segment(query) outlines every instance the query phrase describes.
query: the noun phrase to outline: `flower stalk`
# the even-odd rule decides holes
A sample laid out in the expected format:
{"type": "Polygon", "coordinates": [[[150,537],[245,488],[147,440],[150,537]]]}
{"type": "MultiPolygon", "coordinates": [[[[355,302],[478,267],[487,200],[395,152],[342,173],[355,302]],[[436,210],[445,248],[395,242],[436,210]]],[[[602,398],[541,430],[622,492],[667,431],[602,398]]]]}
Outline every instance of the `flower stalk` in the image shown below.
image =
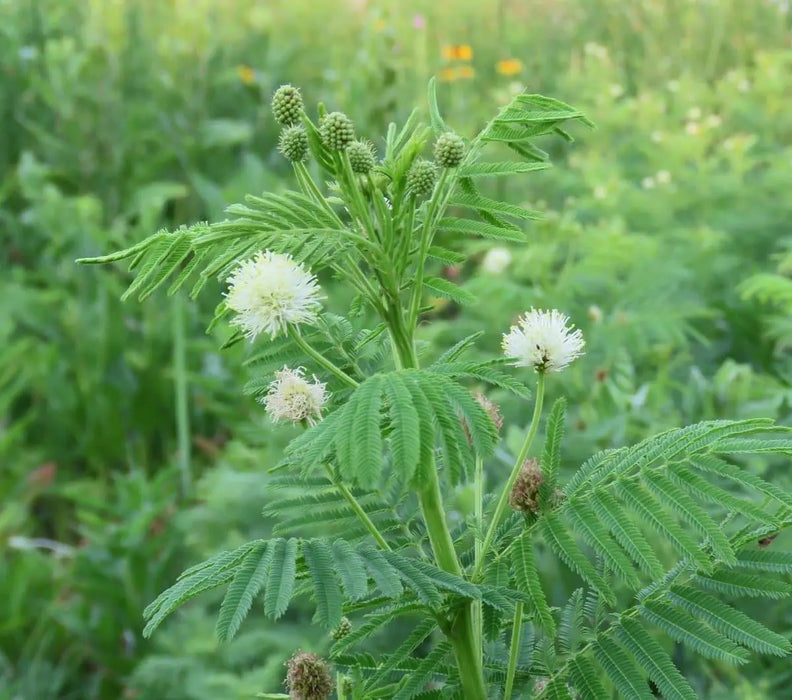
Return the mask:
{"type": "Polygon", "coordinates": [[[481,556],[476,565],[471,580],[478,581],[482,573],[485,559],[492,545],[493,540],[508,505],[510,495],[521,468],[528,454],[537,433],[542,411],[545,388],[545,373],[540,370],[537,374],[537,383],[534,410],[530,426],[519,454],[515,462],[508,480],[499,498],[496,509],[486,534],[482,547],[481,556]]]}

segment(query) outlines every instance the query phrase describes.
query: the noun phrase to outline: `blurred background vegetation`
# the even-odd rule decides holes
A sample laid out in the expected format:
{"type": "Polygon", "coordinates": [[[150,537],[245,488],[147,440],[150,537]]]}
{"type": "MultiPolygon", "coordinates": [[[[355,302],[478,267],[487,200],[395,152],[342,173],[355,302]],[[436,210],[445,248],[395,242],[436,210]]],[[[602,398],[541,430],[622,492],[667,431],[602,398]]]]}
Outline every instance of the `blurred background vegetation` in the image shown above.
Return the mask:
{"type": "MultiPolygon", "coordinates": [[[[244,349],[218,350],[224,331],[204,332],[220,293],[219,285],[195,303],[159,295],[143,306],[118,301],[129,277],[122,269],[80,269],[73,259],[125,247],[158,229],[223,217],[223,208],[250,193],[289,187],[290,170],[274,149],[277,131],[268,109],[269,95],[284,81],[301,86],[309,105],[320,99],[351,114],[361,134],[373,140],[424,100],[426,81],[436,74],[447,123],[470,136],[521,86],[567,101],[589,114],[598,129],[543,144],[558,166],[497,194],[548,212],[530,231],[530,245],[493,249],[486,241],[468,246],[466,264],[443,270],[481,300],[463,311],[439,300],[421,335],[429,344],[444,344],[483,329],[482,350],[494,350],[514,315],[532,305],[563,309],[585,331],[590,352],[552,387],[569,396],[574,424],[565,455],[568,473],[591,451],[636,440],[649,432],[705,418],[768,415],[788,423],[792,409],[792,241],[790,195],[792,156],[792,12],[783,0],[335,0],[0,0],[0,699],[113,698],[191,699],[242,698],[281,684],[284,659],[297,647],[321,651],[326,643],[298,610],[274,628],[254,614],[234,643],[217,649],[213,635],[213,599],[189,606],[150,641],[142,640],[142,608],[188,564],[270,530],[260,511],[268,499],[266,471],[291,433],[271,428],[255,401],[242,393],[244,349]]],[[[705,698],[786,698],[792,673],[787,660],[757,662],[738,671],[715,663],[700,667],[677,656],[705,698]]],[[[495,394],[507,414],[504,449],[513,448],[527,420],[525,408],[495,394]]],[[[792,604],[781,600],[769,610],[753,612],[786,636],[792,635],[792,604]]],[[[564,600],[574,583],[560,567],[546,582],[556,602],[564,600]]],[[[768,476],[792,488],[788,467],[768,476]]],[[[496,481],[507,469],[498,460],[487,467],[496,481]]],[[[465,492],[454,506],[465,511],[465,492]]]]}

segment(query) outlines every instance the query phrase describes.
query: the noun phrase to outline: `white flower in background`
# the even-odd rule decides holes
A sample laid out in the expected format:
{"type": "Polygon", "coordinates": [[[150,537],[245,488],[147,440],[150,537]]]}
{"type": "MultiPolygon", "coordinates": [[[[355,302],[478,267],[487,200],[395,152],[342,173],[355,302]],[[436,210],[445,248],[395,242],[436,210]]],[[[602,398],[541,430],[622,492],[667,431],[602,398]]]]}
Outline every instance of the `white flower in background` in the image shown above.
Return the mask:
{"type": "Polygon", "coordinates": [[[609,95],[615,99],[619,97],[624,94],[624,87],[618,84],[611,84],[609,87],[609,95]]]}
{"type": "Polygon", "coordinates": [[[685,127],[686,133],[693,136],[699,134],[700,130],[699,124],[695,122],[688,122],[685,127]]]}
{"type": "Polygon", "coordinates": [[[481,263],[481,268],[486,272],[492,274],[497,274],[501,273],[508,268],[512,261],[512,254],[508,249],[501,247],[494,247],[487,251],[481,263]]]}
{"type": "Polygon", "coordinates": [[[607,198],[607,189],[603,186],[598,186],[594,188],[593,194],[595,198],[601,200],[607,198]]]}
{"type": "Polygon", "coordinates": [[[677,80],[669,80],[666,86],[669,91],[673,93],[679,92],[678,91],[680,87],[680,82],[677,80]]]}
{"type": "Polygon", "coordinates": [[[706,125],[710,128],[716,128],[720,127],[722,123],[722,118],[716,114],[712,114],[707,117],[706,121],[706,125]]]}
{"type": "Polygon", "coordinates": [[[749,92],[751,88],[750,80],[744,79],[739,82],[738,89],[742,92],[749,92]]]}
{"type": "Polygon", "coordinates": [[[658,183],[664,185],[671,183],[671,175],[669,171],[665,170],[661,170],[656,173],[655,178],[658,183]]]}
{"type": "Polygon", "coordinates": [[[511,327],[510,332],[503,335],[502,346],[505,355],[514,360],[515,366],[531,366],[538,371],[558,372],[562,370],[583,353],[585,343],[580,330],[576,330],[569,323],[568,317],[556,310],[542,311],[533,308],[518,319],[517,325],[511,327]]]}
{"type": "Polygon", "coordinates": [[[296,423],[304,420],[313,426],[321,417],[321,411],[328,398],[325,383],[319,382],[314,375],[312,383],[303,378],[303,368],[298,368],[293,370],[285,367],[276,373],[276,380],[270,384],[268,392],[261,401],[273,422],[278,422],[285,419],[296,423]]]}
{"type": "Polygon", "coordinates": [[[281,332],[285,332],[289,324],[310,323],[316,320],[320,305],[321,291],[314,276],[299,263],[286,254],[279,254],[272,251],[258,252],[255,257],[241,263],[228,279],[229,289],[226,295],[226,306],[238,314],[231,322],[240,327],[251,340],[263,332],[274,338],[281,332]]]}
{"type": "Polygon", "coordinates": [[[645,189],[651,189],[655,187],[655,179],[650,176],[643,178],[642,183],[642,187],[645,189]]]}
{"type": "Polygon", "coordinates": [[[663,132],[658,130],[652,131],[650,137],[653,142],[658,143],[663,141],[664,137],[663,132]]]}
{"type": "Polygon", "coordinates": [[[608,51],[606,47],[595,42],[589,42],[584,45],[584,52],[588,55],[590,55],[600,59],[606,58],[608,54],[608,51]]]}
{"type": "Polygon", "coordinates": [[[597,305],[591,305],[588,309],[587,313],[588,317],[592,322],[596,323],[600,323],[603,319],[604,315],[602,309],[597,305]]]}
{"type": "Polygon", "coordinates": [[[697,121],[701,119],[702,113],[701,109],[698,107],[692,107],[687,114],[687,119],[690,121],[697,121]]]}

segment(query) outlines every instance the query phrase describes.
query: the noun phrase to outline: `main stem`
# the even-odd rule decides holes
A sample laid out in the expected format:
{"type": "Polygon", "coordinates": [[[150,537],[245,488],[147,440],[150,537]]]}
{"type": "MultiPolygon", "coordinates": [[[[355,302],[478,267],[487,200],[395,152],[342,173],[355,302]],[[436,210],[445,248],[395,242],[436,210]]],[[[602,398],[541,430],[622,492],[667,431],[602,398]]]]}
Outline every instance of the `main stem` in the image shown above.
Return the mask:
{"type": "Polygon", "coordinates": [[[538,376],[533,417],[526,437],[508,480],[502,492],[482,546],[481,556],[475,567],[472,578],[475,582],[478,579],[483,569],[485,559],[504,514],[508,504],[509,496],[522,466],[527,456],[538,429],[542,410],[545,385],[545,373],[540,371],[538,376]]]}
{"type": "MultiPolygon", "coordinates": [[[[450,627],[446,632],[454,650],[465,700],[488,700],[483,674],[482,657],[478,650],[477,636],[474,624],[473,601],[466,601],[457,611],[450,627]]],[[[463,574],[446,520],[438,475],[433,458],[430,464],[423,465],[424,487],[418,494],[421,510],[437,565],[442,569],[459,577],[463,574]]],[[[390,314],[391,334],[398,353],[401,366],[405,368],[417,368],[418,364],[411,333],[407,332],[403,325],[401,311],[390,314]]]]}

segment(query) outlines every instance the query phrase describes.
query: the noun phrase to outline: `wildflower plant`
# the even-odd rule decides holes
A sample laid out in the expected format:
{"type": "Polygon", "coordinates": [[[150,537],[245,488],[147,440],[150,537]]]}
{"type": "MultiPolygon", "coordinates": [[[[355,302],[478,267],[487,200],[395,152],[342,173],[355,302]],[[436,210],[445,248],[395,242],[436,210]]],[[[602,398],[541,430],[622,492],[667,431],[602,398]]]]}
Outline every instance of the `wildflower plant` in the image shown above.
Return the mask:
{"type": "Polygon", "coordinates": [[[792,523],[792,495],[758,476],[742,461],[745,455],[785,459],[792,451],[790,431],[764,419],[709,421],[662,433],[629,447],[596,453],[564,481],[560,474],[565,415],[565,399],[557,399],[546,417],[542,450],[534,446],[543,418],[545,385],[586,350],[582,335],[560,311],[528,310],[503,337],[503,355],[483,362],[467,359],[479,333],[465,338],[434,359],[424,357],[415,335],[429,296],[443,295],[462,305],[471,296],[448,279],[431,275],[436,264],[460,264],[461,254],[436,242],[474,236],[525,245],[523,222],[538,217],[534,211],[482,195],[480,178],[515,176],[551,167],[535,137],[565,133],[567,123],[588,120],[570,105],[537,95],[519,94],[470,141],[452,132],[439,114],[432,82],[429,91],[429,127],[414,113],[401,128],[390,124],[379,157],[341,111],[309,117],[298,89],[287,85],[275,94],[272,113],[285,130],[280,149],[292,164],[298,189],[280,194],[266,193],[229,208],[227,221],[158,233],[123,252],[82,261],[100,263],[129,259],[137,274],[125,295],[146,298],[169,280],[171,294],[193,279],[192,296],[218,277],[228,288],[215,321],[229,314],[235,341],[253,344],[254,389],[274,422],[291,421],[303,428],[274,467],[265,513],[275,519],[273,538],[254,540],[190,568],[145,610],[147,637],[182,604],[211,589],[227,587],[216,626],[221,641],[233,638],[256,600],[273,620],[283,616],[294,598],[309,600],[333,644],[326,659],[297,650],[287,665],[286,686],[291,698],[489,698],[654,697],[652,685],[667,698],[696,698],[696,693],[674,664],[667,643],[678,642],[708,659],[740,665],[753,653],[789,654],[790,640],[756,622],[732,604],[740,597],[775,598],[789,595],[792,553],[757,546],[792,523]],[[533,403],[532,419],[504,484],[486,484],[484,466],[497,445],[502,418],[492,401],[472,394],[470,384],[494,386],[533,403]],[[580,588],[560,608],[548,599],[537,550],[554,555],[579,578],[580,588]],[[366,648],[371,637],[399,619],[414,621],[409,634],[397,647],[375,657],[366,648]],[[355,295],[348,318],[327,311],[317,276],[351,288],[355,295]],[[470,521],[454,523],[445,503],[462,485],[473,485],[476,506],[470,521]],[[519,160],[485,160],[492,146],[507,146],[519,160]],[[534,392],[518,376],[535,376],[534,392]]]}

